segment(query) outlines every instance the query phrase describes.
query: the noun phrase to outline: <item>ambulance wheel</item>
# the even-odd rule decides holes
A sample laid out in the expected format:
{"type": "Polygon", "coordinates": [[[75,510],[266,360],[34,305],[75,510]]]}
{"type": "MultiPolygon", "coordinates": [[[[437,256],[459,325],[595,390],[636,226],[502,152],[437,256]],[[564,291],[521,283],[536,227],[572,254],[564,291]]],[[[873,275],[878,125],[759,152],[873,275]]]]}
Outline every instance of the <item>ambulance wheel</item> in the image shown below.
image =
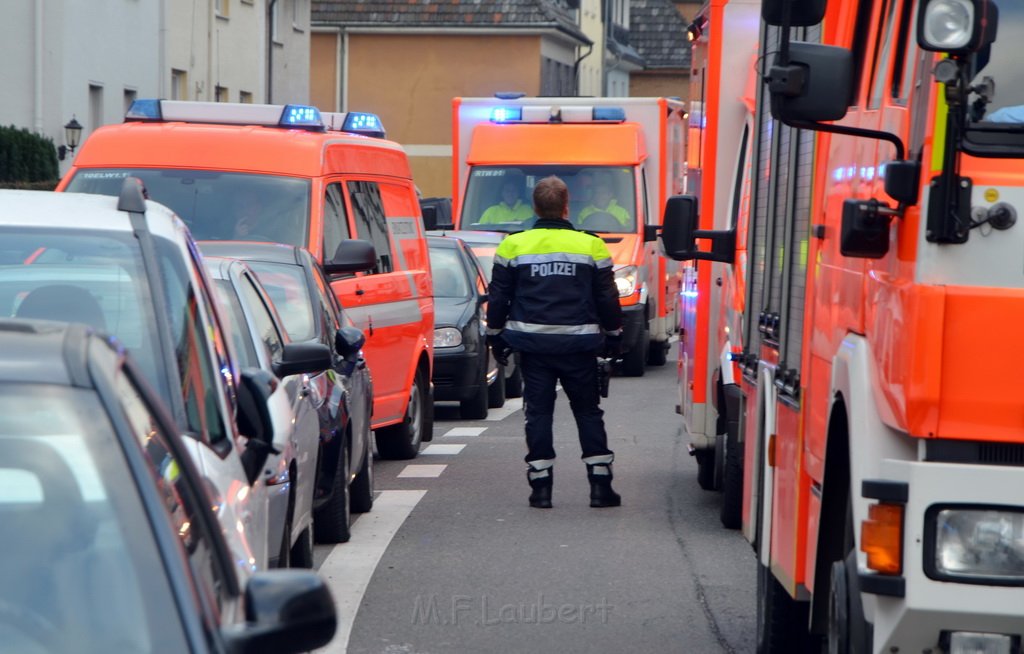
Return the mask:
{"type": "Polygon", "coordinates": [[[807,630],[809,606],[807,602],[799,602],[792,599],[768,568],[759,562],[757,582],[757,626],[756,650],[757,654],[789,654],[809,652],[813,651],[811,639],[807,630]]]}
{"type": "Polygon", "coordinates": [[[428,394],[424,371],[420,367],[414,378],[404,418],[399,424],[380,428],[375,431],[375,441],[381,458],[391,460],[406,460],[414,458],[418,455],[420,446],[428,429],[432,429],[428,408],[428,394]]]}
{"type": "Polygon", "coordinates": [[[735,429],[728,429],[724,439],[725,450],[724,455],[724,466],[721,484],[723,494],[720,515],[722,526],[728,529],[739,529],[741,525],[742,515],[743,463],[741,446],[735,429]]]}
{"type": "Polygon", "coordinates": [[[517,398],[522,397],[523,391],[523,382],[521,365],[518,354],[513,354],[513,359],[510,364],[513,366],[513,373],[507,377],[505,381],[505,392],[507,398],[517,398]]]}
{"type": "Polygon", "coordinates": [[[669,342],[652,341],[650,342],[647,359],[647,364],[651,366],[663,366],[667,361],[667,354],[669,347],[669,342]]]}
{"type": "Polygon", "coordinates": [[[622,360],[621,369],[624,375],[632,377],[640,377],[644,375],[645,371],[649,338],[649,330],[645,327],[638,337],[637,341],[625,354],[622,360]]]}
{"type": "Polygon", "coordinates": [[[710,491],[715,489],[714,481],[715,475],[715,459],[713,451],[707,450],[702,450],[695,453],[695,457],[698,467],[697,481],[701,489],[710,491]]]}
{"type": "Polygon", "coordinates": [[[488,388],[488,408],[500,408],[504,406],[506,394],[506,390],[505,386],[506,382],[505,371],[504,366],[499,365],[495,381],[488,388]]]}

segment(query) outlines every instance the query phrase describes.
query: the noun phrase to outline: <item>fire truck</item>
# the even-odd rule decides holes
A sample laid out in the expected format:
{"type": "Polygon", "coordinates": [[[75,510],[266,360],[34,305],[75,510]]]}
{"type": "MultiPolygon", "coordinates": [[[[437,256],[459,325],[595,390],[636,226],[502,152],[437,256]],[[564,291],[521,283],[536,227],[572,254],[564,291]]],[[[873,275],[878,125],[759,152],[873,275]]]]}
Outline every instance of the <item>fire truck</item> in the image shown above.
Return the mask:
{"type": "MultiPolygon", "coordinates": [[[[1024,3],[1001,0],[762,0],[761,15],[749,163],[734,180],[735,225],[700,206],[720,199],[690,195],[669,199],[661,238],[666,252],[678,260],[698,259],[697,301],[703,260],[745,270],[738,339],[730,347],[739,389],[738,441],[742,455],[742,530],[757,552],[758,652],[819,652],[824,640],[830,652],[1021,652],[1024,622],[1024,503],[1016,493],[1024,477],[1024,381],[1009,363],[1024,355],[1024,344],[998,330],[1024,317],[1024,231],[1016,226],[1019,203],[1024,202],[1024,72],[1018,64],[1016,37],[1024,28],[1024,3]]],[[[708,16],[729,11],[735,0],[710,0],[708,16]]]]}
{"type": "Polygon", "coordinates": [[[678,324],[677,296],[681,278],[678,264],[659,254],[656,236],[666,198],[682,192],[684,176],[685,110],[681,101],[664,98],[526,98],[519,94],[501,94],[493,98],[457,98],[453,99],[453,194],[457,224],[462,230],[519,231],[532,222],[532,188],[547,175],[557,175],[569,186],[570,220],[578,228],[599,234],[607,244],[614,262],[614,275],[625,317],[621,371],[628,376],[643,376],[646,365],[663,365],[678,324]]]}

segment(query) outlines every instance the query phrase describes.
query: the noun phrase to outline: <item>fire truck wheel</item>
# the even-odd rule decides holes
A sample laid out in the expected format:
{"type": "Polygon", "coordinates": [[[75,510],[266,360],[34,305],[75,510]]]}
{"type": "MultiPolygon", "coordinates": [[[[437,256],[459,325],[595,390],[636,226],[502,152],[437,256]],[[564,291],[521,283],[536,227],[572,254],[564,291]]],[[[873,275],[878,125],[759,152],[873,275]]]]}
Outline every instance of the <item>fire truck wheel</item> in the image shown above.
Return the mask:
{"type": "Polygon", "coordinates": [[[757,654],[793,654],[813,651],[811,639],[807,631],[808,615],[809,606],[807,602],[798,602],[792,598],[776,579],[768,567],[758,563],[757,594],[757,654]]]}
{"type": "Polygon", "coordinates": [[[845,563],[840,560],[832,563],[828,607],[828,623],[827,648],[828,654],[850,654],[849,625],[849,598],[847,584],[847,573],[845,563]]]}
{"type": "Polygon", "coordinates": [[[427,430],[432,430],[428,404],[428,393],[424,370],[420,367],[414,377],[405,416],[400,424],[380,428],[375,431],[375,440],[379,454],[383,459],[396,460],[407,460],[417,457],[422,440],[426,440],[427,430]]]}
{"type": "Polygon", "coordinates": [[[647,356],[648,345],[650,336],[647,328],[645,327],[634,344],[625,354],[622,360],[622,372],[625,376],[634,377],[640,377],[644,375],[647,356]]]}
{"type": "Polygon", "coordinates": [[[666,364],[669,345],[667,342],[651,341],[649,347],[647,359],[647,364],[651,366],[662,366],[666,364]]]}
{"type": "Polygon", "coordinates": [[[723,493],[720,514],[720,519],[723,526],[728,529],[740,529],[742,517],[743,466],[742,449],[735,429],[728,429],[723,439],[725,447],[723,476],[721,483],[723,493]]]}

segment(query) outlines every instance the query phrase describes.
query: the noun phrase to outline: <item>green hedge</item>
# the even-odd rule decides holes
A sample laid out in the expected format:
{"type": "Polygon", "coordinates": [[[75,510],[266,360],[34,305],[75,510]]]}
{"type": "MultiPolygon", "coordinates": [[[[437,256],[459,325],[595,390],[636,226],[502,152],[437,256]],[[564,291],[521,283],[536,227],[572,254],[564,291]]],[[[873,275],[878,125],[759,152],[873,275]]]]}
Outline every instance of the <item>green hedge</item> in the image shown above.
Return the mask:
{"type": "Polygon", "coordinates": [[[59,177],[59,171],[56,150],[52,139],[34,133],[22,128],[0,126],[0,183],[25,182],[34,183],[56,181],[59,177]]]}

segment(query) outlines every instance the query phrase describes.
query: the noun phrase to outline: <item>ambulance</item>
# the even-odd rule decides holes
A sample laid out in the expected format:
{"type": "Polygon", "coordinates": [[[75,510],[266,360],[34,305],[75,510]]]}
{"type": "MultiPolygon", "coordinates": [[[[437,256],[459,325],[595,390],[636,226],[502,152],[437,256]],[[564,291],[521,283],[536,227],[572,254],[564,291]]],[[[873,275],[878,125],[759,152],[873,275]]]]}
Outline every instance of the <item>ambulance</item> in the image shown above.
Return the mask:
{"type": "Polygon", "coordinates": [[[173,209],[185,222],[196,239],[267,241],[306,247],[326,269],[332,289],[350,317],[366,335],[365,356],[374,380],[373,427],[380,456],[402,459],[416,457],[421,443],[432,438],[431,372],[433,349],[434,309],[429,261],[419,205],[406,154],[398,144],[387,141],[378,116],[362,113],[325,113],[306,105],[263,105],[155,100],[135,100],[122,124],[100,127],[85,141],[58,190],[116,195],[125,176],[141,178],[151,198],[173,209]],[[344,258],[356,239],[374,244],[376,266],[359,274],[332,272],[332,261],[344,258]]]}
{"type": "Polygon", "coordinates": [[[458,229],[509,232],[522,230],[532,223],[532,189],[541,178],[556,174],[569,186],[570,220],[577,228],[597,233],[607,244],[614,262],[614,275],[625,317],[622,373],[631,376],[643,376],[646,365],[663,365],[678,322],[679,265],[659,254],[657,239],[662,207],[669,196],[683,192],[686,109],[681,101],[664,98],[528,98],[518,94],[500,94],[493,98],[454,98],[453,103],[453,196],[458,229]]]}

